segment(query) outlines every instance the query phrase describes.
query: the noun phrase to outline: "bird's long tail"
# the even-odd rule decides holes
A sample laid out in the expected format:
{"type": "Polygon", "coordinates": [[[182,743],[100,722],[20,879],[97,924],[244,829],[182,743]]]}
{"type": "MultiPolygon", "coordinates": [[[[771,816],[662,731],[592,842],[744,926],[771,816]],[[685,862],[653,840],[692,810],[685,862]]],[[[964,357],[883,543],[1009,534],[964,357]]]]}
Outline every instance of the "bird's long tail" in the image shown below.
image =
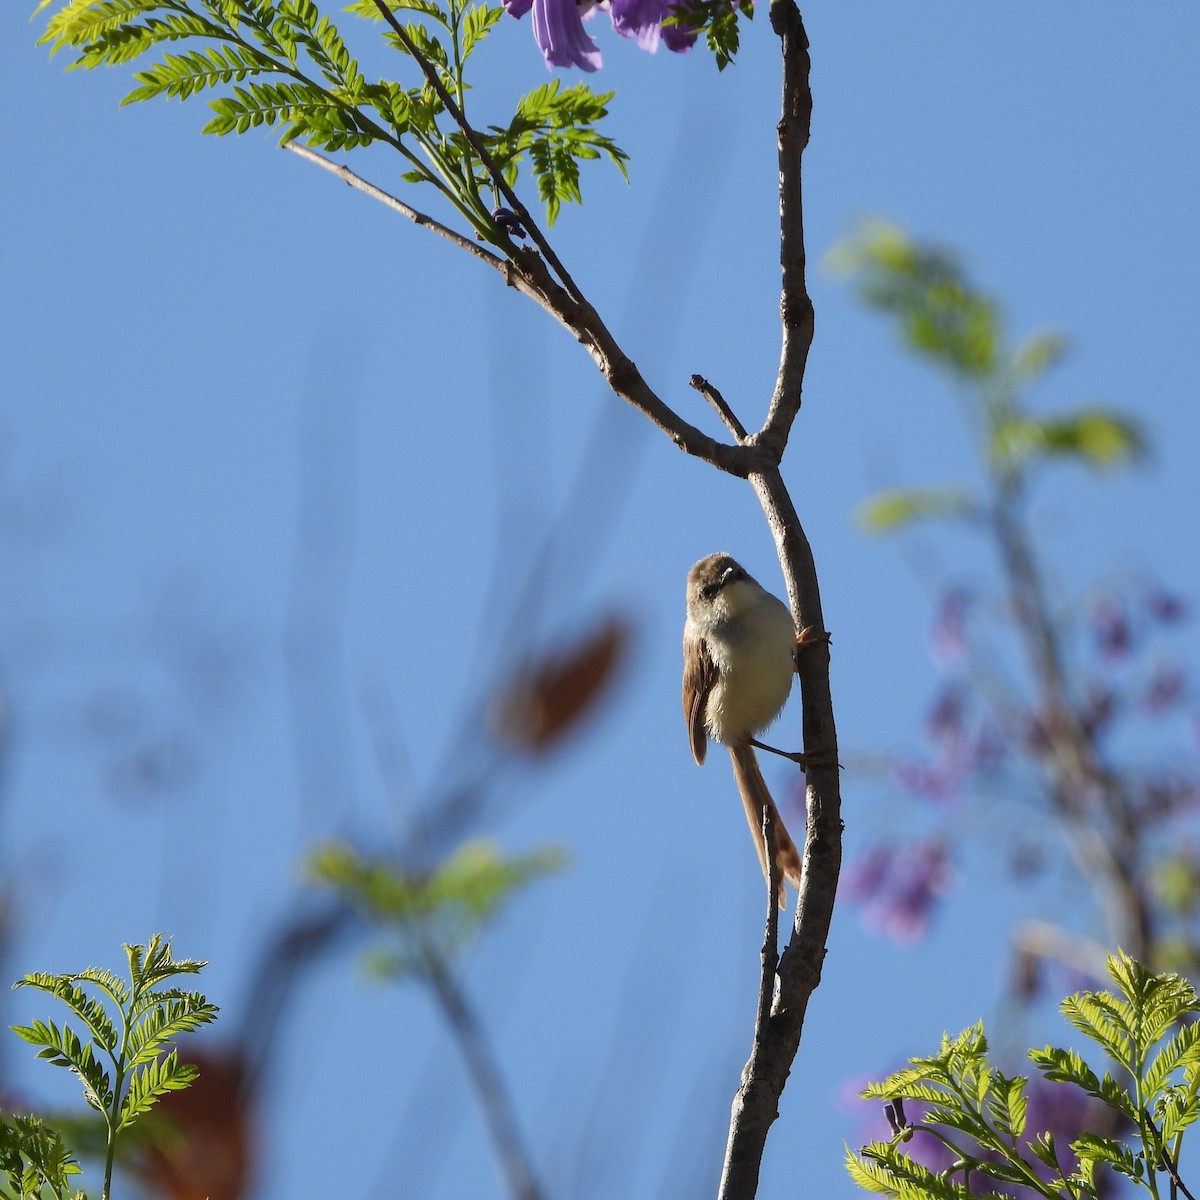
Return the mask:
{"type": "Polygon", "coordinates": [[[746,745],[728,747],[738,788],[764,877],[769,879],[763,832],[763,811],[766,807],[771,813],[774,832],[776,866],[778,877],[778,903],[781,910],[787,907],[786,883],[790,882],[794,887],[799,888],[801,876],[801,857],[781,818],[760,770],[754,748],[746,745]]]}

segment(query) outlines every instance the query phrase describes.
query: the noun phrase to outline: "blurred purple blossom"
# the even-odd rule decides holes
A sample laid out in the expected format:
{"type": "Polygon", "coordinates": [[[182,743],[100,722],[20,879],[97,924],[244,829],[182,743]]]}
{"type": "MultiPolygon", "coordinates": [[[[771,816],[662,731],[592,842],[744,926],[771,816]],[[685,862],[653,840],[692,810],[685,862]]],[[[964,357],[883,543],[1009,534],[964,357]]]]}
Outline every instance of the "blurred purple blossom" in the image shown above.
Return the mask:
{"type": "Polygon", "coordinates": [[[842,887],[847,900],[862,904],[864,921],[873,930],[897,942],[910,943],[919,940],[927,932],[935,905],[950,886],[953,871],[944,847],[939,840],[931,839],[895,847],[880,845],[849,866],[843,877],[842,887]]]}
{"type": "Polygon", "coordinates": [[[960,762],[945,760],[934,763],[925,763],[909,759],[898,759],[891,766],[891,778],[896,784],[919,798],[938,804],[945,804],[957,799],[961,792],[961,784],[966,774],[960,762]]]}
{"type": "Polygon", "coordinates": [[[942,595],[935,610],[930,636],[931,650],[935,661],[942,665],[953,665],[962,662],[966,655],[965,619],[972,600],[970,593],[963,587],[951,587],[942,595]]]}
{"type": "Polygon", "coordinates": [[[995,768],[1007,753],[1007,743],[1000,730],[992,721],[988,720],[981,723],[968,738],[965,751],[966,760],[973,771],[986,771],[995,768]]]}
{"type": "Polygon", "coordinates": [[[1140,813],[1141,817],[1168,817],[1196,811],[1200,806],[1200,780],[1184,774],[1173,773],[1162,777],[1146,780],[1141,786],[1141,806],[1140,813]]]}
{"type": "Polygon", "coordinates": [[[926,715],[925,730],[928,737],[936,743],[956,743],[962,737],[966,700],[963,685],[957,681],[952,681],[943,687],[926,715]]]}
{"type": "Polygon", "coordinates": [[[1091,616],[1092,632],[1096,647],[1101,657],[1108,661],[1114,661],[1128,656],[1132,647],[1132,630],[1124,607],[1114,596],[1105,596],[1094,606],[1091,616]]]}
{"type": "Polygon", "coordinates": [[[1151,617],[1163,624],[1175,624],[1187,618],[1187,604],[1178,596],[1168,592],[1159,585],[1149,591],[1145,597],[1145,605],[1151,617]]]}
{"type": "Polygon", "coordinates": [[[959,797],[964,782],[971,774],[993,768],[1005,753],[1006,744],[995,724],[987,718],[972,724],[968,721],[968,692],[961,681],[954,680],[947,683],[936,697],[925,718],[925,733],[937,750],[935,761],[930,763],[909,759],[898,759],[892,764],[891,775],[893,782],[915,795],[935,803],[946,803],[959,797]]]}
{"type": "Polygon", "coordinates": [[[545,58],[548,68],[577,68],[591,73],[603,65],[601,51],[584,30],[583,18],[591,16],[597,8],[608,12],[614,28],[621,36],[635,40],[640,47],[650,52],[657,51],[660,40],[672,51],[681,52],[691,49],[697,34],[683,25],[663,25],[672,11],[668,0],[582,0],[503,0],[509,15],[519,18],[532,10],[532,24],[535,41],[545,58]]]}
{"type": "Polygon", "coordinates": [[[1141,698],[1140,705],[1144,713],[1152,716],[1161,714],[1177,702],[1183,696],[1185,681],[1184,671],[1176,664],[1160,664],[1153,673],[1149,685],[1141,698]]]}

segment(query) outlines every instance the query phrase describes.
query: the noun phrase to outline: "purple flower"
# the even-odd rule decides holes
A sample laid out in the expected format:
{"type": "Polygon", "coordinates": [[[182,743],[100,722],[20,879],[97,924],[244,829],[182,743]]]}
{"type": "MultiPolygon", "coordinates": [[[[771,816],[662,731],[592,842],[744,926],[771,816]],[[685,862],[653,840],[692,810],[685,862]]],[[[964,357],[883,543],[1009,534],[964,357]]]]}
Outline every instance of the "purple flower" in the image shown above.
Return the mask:
{"type": "MultiPolygon", "coordinates": [[[[509,15],[519,18],[532,9],[534,37],[550,68],[578,67],[589,72],[597,70],[603,62],[600,50],[584,30],[582,17],[593,9],[592,0],[503,0],[509,15]]],[[[696,39],[696,33],[683,25],[662,25],[672,11],[669,0],[601,0],[597,6],[608,11],[615,30],[622,36],[636,40],[639,46],[651,52],[656,50],[661,39],[672,51],[681,52],[689,49],[696,39]]]]}
{"type": "Polygon", "coordinates": [[[963,687],[955,680],[945,686],[935,700],[925,719],[926,734],[933,742],[956,745],[964,735],[965,700],[963,687]]]}
{"type": "Polygon", "coordinates": [[[1141,789],[1141,816],[1159,818],[1194,811],[1200,801],[1200,786],[1194,778],[1179,774],[1172,774],[1144,782],[1141,789]]]}
{"type": "Polygon", "coordinates": [[[1182,697],[1184,689],[1185,677],[1181,668],[1172,664],[1162,664],[1155,670],[1148,687],[1141,699],[1141,708],[1147,714],[1153,716],[1163,713],[1182,697]]]}
{"type": "Polygon", "coordinates": [[[1102,658],[1111,661],[1126,657],[1131,650],[1132,632],[1125,610],[1117,600],[1107,596],[1097,604],[1092,614],[1092,629],[1097,648],[1102,658]]]}
{"type": "Polygon", "coordinates": [[[950,886],[952,870],[943,845],[936,839],[902,846],[897,849],[881,846],[875,848],[848,869],[842,882],[849,900],[862,902],[864,921],[877,932],[896,941],[907,943],[917,941],[927,932],[935,905],[950,886]]]}
{"type": "Polygon", "coordinates": [[[951,757],[935,764],[924,763],[906,759],[896,760],[891,769],[891,776],[894,782],[916,796],[935,803],[946,803],[957,798],[960,792],[960,786],[966,773],[964,765],[951,757]]]}
{"type": "Polygon", "coordinates": [[[1187,615],[1187,608],[1185,602],[1180,598],[1168,592],[1160,586],[1155,588],[1146,595],[1145,602],[1150,615],[1156,620],[1164,624],[1171,624],[1181,622],[1187,615]]]}
{"type": "Polygon", "coordinates": [[[660,38],[660,25],[666,14],[665,0],[610,0],[609,11],[614,29],[621,36],[634,39],[642,49],[652,52],[656,51],[660,38]]]}
{"type": "Polygon", "coordinates": [[[976,728],[965,736],[959,749],[959,762],[963,773],[987,772],[997,767],[1004,757],[1007,749],[1007,744],[1001,732],[995,724],[988,720],[983,720],[976,728]]]}
{"type": "Polygon", "coordinates": [[[966,655],[965,619],[972,599],[966,588],[954,587],[946,591],[941,598],[936,609],[930,637],[933,656],[936,662],[945,665],[960,663],[966,655]]]}
{"type": "Polygon", "coordinates": [[[597,46],[583,29],[582,13],[590,9],[592,4],[582,7],[573,0],[503,0],[510,15],[519,18],[532,9],[532,22],[535,41],[545,57],[548,68],[576,66],[591,73],[602,65],[602,56],[597,46]]]}
{"type": "MultiPolygon", "coordinates": [[[[662,40],[670,51],[680,53],[690,50],[696,41],[697,33],[693,27],[683,23],[670,22],[661,26],[662,40]]],[[[673,5],[667,4],[668,13],[673,14],[678,11],[673,5]]]]}
{"type": "Polygon", "coordinates": [[[650,52],[656,51],[661,37],[671,51],[680,52],[690,49],[696,38],[696,33],[684,26],[673,23],[664,27],[663,23],[673,11],[667,0],[606,0],[615,31],[622,36],[634,39],[641,48],[650,52]]]}

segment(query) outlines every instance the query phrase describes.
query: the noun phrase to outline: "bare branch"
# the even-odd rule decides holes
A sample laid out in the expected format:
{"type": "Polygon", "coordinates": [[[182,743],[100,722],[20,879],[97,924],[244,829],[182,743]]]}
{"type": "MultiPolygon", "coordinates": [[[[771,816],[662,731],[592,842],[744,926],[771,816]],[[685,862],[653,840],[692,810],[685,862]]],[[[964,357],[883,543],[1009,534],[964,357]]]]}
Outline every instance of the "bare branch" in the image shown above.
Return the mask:
{"type": "Polygon", "coordinates": [[[519,1130],[511,1102],[482,1027],[443,957],[435,950],[426,946],[426,974],[439,1007],[452,1032],[467,1069],[485,1118],[497,1157],[500,1162],[513,1200],[542,1200],[543,1195],[519,1130]]]}
{"type": "MultiPolygon", "coordinates": [[[[801,881],[792,935],[778,965],[779,986],[768,1021],[756,1033],[754,1047],[735,1099],[718,1200],[754,1200],[765,1142],[800,1043],[809,998],[820,982],[841,863],[840,779],[836,765],[838,754],[829,678],[829,641],[818,639],[798,657],[802,696],[803,746],[815,763],[806,772],[806,830],[801,881]]],[[[800,158],[807,141],[811,102],[807,37],[794,0],[772,0],[771,23],[781,39],[784,66],[783,113],[779,129],[783,291],[781,303],[783,350],[777,386],[764,429],[748,441],[766,451],[773,465],[749,475],[775,540],[796,627],[825,633],[819,590],[811,549],[777,466],[799,407],[801,385],[813,331],[812,307],[804,280],[805,263],[800,205],[800,158]]]]}
{"type": "Polygon", "coordinates": [[[780,304],[782,347],[777,382],[764,426],[751,440],[765,449],[776,464],[780,461],[801,402],[802,382],[814,331],[814,309],[805,284],[806,261],[803,232],[801,160],[809,140],[812,106],[809,46],[801,15],[794,0],[771,0],[770,13],[772,26],[781,40],[783,63],[783,101],[778,133],[782,286],[780,304]]]}
{"type": "Polygon", "coordinates": [[[775,981],[778,964],[779,865],[776,859],[776,829],[770,807],[764,805],[762,816],[762,828],[767,868],[767,918],[761,955],[761,969],[759,1003],[755,1029],[755,1043],[759,1041],[761,1033],[769,1019],[774,996],[775,981]]]}
{"type": "MultiPolygon", "coordinates": [[[[503,274],[507,283],[532,299],[558,320],[588,351],[613,390],[665,432],[678,447],[725,472],[742,478],[769,464],[761,450],[753,445],[729,445],[717,441],[678,415],[653,391],[550,249],[529,214],[498,173],[498,168],[441,84],[414,46],[413,55],[431,77],[454,117],[504,189],[504,193],[546,258],[530,249],[520,249],[510,263],[394,197],[343,166],[296,142],[289,142],[286,148],[341,178],[345,182],[472,254],[503,274]],[[551,276],[547,261],[568,287],[563,286],[551,276]]],[[[375,1],[406,45],[412,41],[380,0],[375,1]]]]}
{"type": "Polygon", "coordinates": [[[431,217],[417,210],[358,175],[347,167],[327,157],[296,141],[288,141],[284,148],[340,178],[344,183],[379,201],[424,228],[428,229],[504,273],[507,264],[503,259],[431,217]]]}
{"type": "Polygon", "coordinates": [[[746,430],[716,387],[698,374],[694,374],[690,377],[689,384],[703,395],[715,409],[728,429],[740,443],[744,443],[748,436],[746,430]]]}

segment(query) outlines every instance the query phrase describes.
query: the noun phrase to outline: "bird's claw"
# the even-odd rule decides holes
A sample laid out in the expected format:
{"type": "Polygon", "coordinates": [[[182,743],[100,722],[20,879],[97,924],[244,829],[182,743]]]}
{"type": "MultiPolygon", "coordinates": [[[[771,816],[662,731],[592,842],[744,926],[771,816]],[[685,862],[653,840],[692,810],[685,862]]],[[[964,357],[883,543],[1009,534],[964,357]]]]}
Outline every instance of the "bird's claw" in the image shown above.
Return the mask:
{"type": "Polygon", "coordinates": [[[788,760],[796,764],[806,771],[809,766],[824,768],[836,766],[840,769],[840,764],[824,755],[816,753],[788,752],[766,744],[752,738],[749,743],[758,749],[771,753],[788,760]]]}

